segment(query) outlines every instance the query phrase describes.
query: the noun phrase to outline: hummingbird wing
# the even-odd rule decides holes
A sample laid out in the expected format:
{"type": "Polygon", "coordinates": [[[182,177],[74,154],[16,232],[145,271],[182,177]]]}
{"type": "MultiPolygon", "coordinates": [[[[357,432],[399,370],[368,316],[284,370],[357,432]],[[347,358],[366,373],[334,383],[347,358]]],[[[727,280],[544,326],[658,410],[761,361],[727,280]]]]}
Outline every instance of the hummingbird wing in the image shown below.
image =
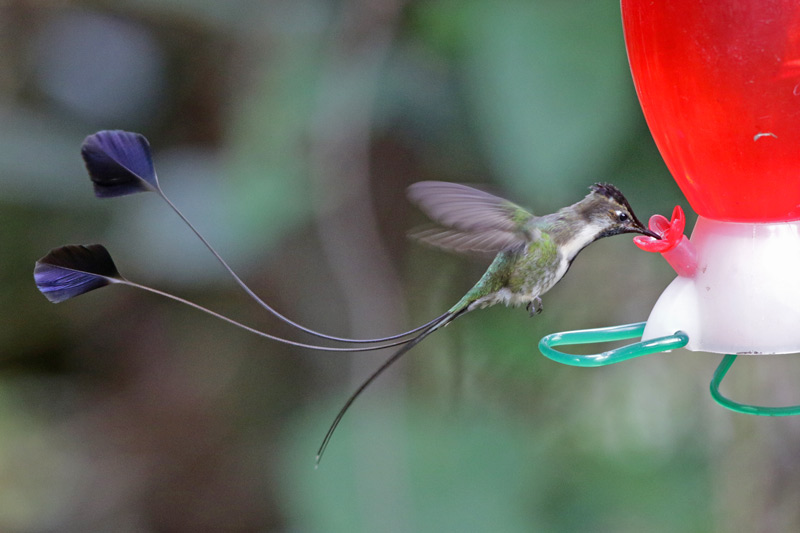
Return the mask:
{"type": "Polygon", "coordinates": [[[480,232],[464,232],[452,229],[436,227],[420,229],[411,233],[411,237],[427,244],[454,251],[461,252],[494,253],[519,245],[524,242],[517,234],[498,230],[488,230],[480,232]]]}
{"type": "Polygon", "coordinates": [[[445,228],[428,228],[411,235],[429,244],[456,251],[496,252],[515,246],[528,244],[540,237],[540,232],[528,223],[535,218],[532,213],[514,203],[479,189],[460,184],[435,181],[425,181],[412,184],[408,190],[409,199],[432,219],[441,224],[445,228]]]}

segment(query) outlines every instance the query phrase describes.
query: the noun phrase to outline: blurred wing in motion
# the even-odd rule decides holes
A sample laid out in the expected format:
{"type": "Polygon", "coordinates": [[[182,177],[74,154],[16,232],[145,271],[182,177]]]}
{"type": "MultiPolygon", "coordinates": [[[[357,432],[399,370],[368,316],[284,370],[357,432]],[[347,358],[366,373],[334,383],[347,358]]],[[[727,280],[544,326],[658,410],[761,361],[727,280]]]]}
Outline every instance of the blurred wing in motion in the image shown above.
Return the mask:
{"type": "Polygon", "coordinates": [[[411,233],[411,237],[424,243],[441,248],[458,252],[494,253],[517,246],[525,242],[518,234],[494,229],[477,232],[465,232],[447,228],[431,227],[418,230],[411,233]]]}
{"type": "Polygon", "coordinates": [[[540,233],[528,223],[535,218],[532,213],[514,203],[484,191],[460,184],[434,181],[425,181],[412,184],[408,190],[409,199],[432,219],[445,228],[428,228],[412,233],[412,237],[431,245],[460,252],[479,252],[494,253],[513,247],[527,244],[539,238],[540,233]]]}

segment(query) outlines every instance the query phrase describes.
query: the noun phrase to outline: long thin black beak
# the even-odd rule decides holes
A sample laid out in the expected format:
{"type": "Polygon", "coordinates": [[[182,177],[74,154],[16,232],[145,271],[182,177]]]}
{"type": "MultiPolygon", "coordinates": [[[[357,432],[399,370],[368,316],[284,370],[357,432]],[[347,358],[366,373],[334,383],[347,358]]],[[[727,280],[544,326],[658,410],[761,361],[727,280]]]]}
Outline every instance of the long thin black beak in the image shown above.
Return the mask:
{"type": "Polygon", "coordinates": [[[634,222],[634,227],[631,228],[631,232],[636,232],[656,239],[660,241],[662,237],[658,234],[650,230],[643,225],[638,219],[635,215],[633,216],[634,222]]]}
{"type": "Polygon", "coordinates": [[[636,229],[636,232],[652,237],[660,241],[662,237],[656,233],[648,229],[646,229],[643,225],[639,224],[639,228],[636,229]]]}

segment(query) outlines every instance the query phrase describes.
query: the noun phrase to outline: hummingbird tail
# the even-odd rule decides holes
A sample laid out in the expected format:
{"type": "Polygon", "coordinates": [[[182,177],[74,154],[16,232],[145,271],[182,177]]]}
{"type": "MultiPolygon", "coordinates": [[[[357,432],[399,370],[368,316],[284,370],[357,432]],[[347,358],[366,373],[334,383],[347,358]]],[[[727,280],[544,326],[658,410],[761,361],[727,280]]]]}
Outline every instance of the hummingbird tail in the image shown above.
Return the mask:
{"type": "MultiPolygon", "coordinates": [[[[438,318],[428,323],[408,331],[384,337],[369,339],[354,339],[326,334],[307,327],[287,317],[272,307],[252,290],[213,247],[210,243],[178,208],[163,192],[160,187],[155,189],[159,195],[178,216],[182,221],[194,234],[227,272],[238,286],[258,305],[263,309],[290,326],[309,335],[332,342],[355,344],[372,344],[391,341],[399,341],[393,345],[405,343],[403,339],[423,329],[437,320],[438,318]]],[[[379,347],[369,348],[361,349],[366,352],[372,349],[379,349],[379,347]]]]}
{"type": "Polygon", "coordinates": [[[460,308],[454,308],[442,315],[437,319],[426,325],[422,331],[409,341],[392,355],[359,386],[354,393],[352,393],[338,413],[329,428],[321,444],[316,457],[316,466],[319,466],[322,456],[326,449],[337,427],[345,414],[353,403],[370,384],[387,369],[415,346],[435,331],[448,324],[464,313],[469,309],[465,306],[460,308]]]}

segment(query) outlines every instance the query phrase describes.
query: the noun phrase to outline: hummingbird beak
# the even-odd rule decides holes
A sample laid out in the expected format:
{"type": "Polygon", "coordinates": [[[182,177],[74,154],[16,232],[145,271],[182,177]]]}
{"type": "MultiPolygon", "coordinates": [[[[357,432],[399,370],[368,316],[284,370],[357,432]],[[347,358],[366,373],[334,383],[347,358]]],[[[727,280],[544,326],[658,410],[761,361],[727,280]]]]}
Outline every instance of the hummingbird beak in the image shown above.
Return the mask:
{"type": "Polygon", "coordinates": [[[651,237],[657,240],[661,240],[662,236],[646,228],[637,220],[636,223],[636,227],[632,231],[651,237]]]}
{"type": "Polygon", "coordinates": [[[635,233],[639,233],[646,236],[651,237],[657,240],[661,240],[662,236],[646,227],[640,222],[636,216],[632,214],[633,223],[627,232],[635,233]]]}

